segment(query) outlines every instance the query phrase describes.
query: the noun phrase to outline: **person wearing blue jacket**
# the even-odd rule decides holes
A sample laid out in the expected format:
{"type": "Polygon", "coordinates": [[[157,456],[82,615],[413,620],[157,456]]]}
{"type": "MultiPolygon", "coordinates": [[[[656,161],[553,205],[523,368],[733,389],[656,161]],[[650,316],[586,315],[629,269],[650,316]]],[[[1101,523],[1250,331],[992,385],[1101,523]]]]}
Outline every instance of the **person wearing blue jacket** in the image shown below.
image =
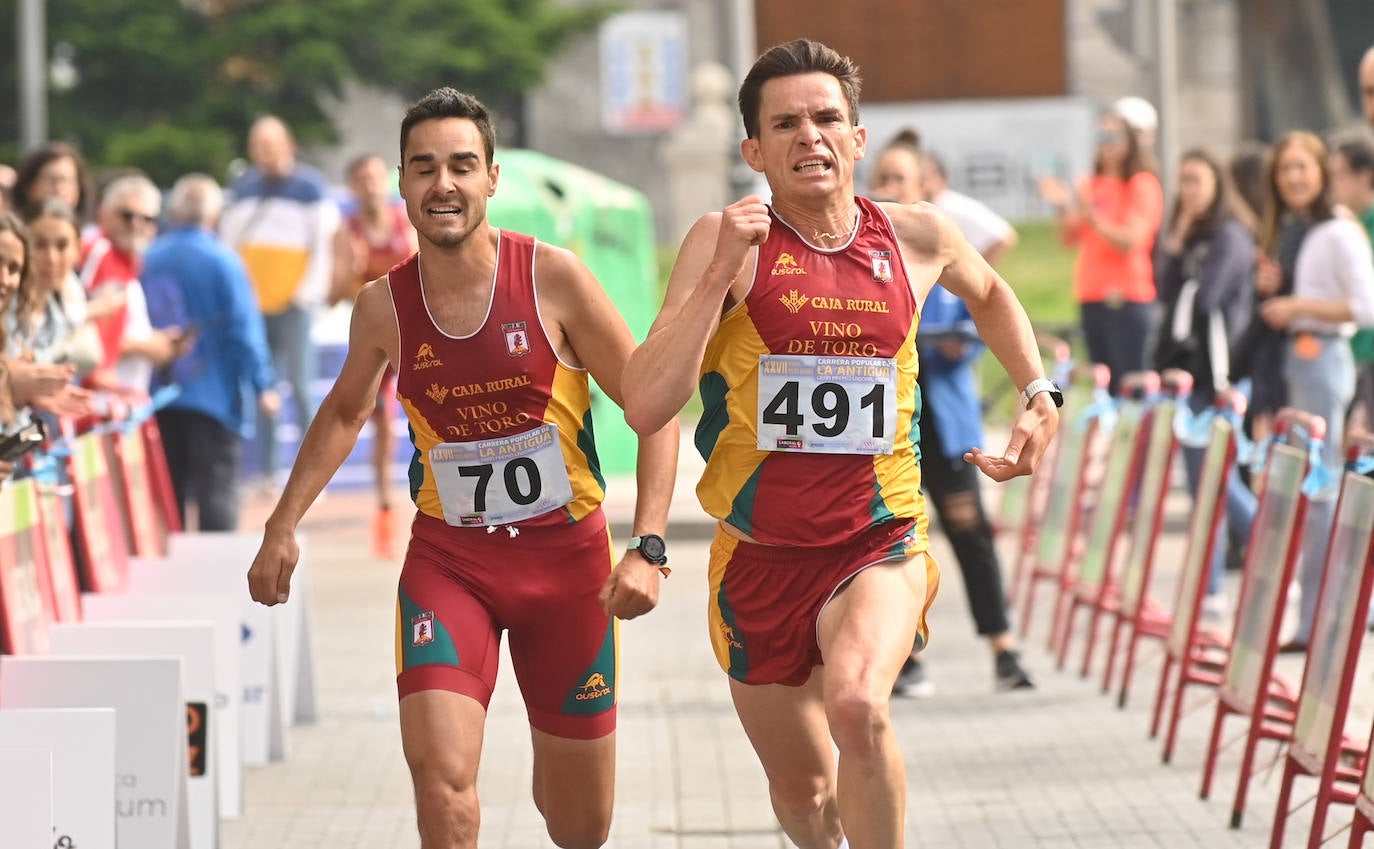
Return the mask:
{"type": "MultiPolygon", "coordinates": [[[[919,333],[920,451],[923,486],[959,563],[978,634],[988,639],[994,655],[995,683],[1000,690],[1033,688],[1034,684],[1021,664],[1008,621],[1000,565],[993,540],[992,528],[982,504],[977,469],[962,458],[971,447],[984,444],[981,404],[973,365],[985,348],[964,302],[937,284],[923,305],[919,333]]],[[[879,154],[869,183],[873,198],[911,204],[923,200],[919,138],[913,131],[904,131],[879,154]]],[[[934,689],[915,650],[902,668],[893,693],[926,696],[934,689]]],[[[961,220],[950,212],[957,225],[961,220]]]]}
{"type": "Polygon", "coordinates": [[[223,206],[223,192],[211,177],[192,173],[179,179],[170,193],[168,229],[158,237],[145,256],[143,281],[151,322],[156,327],[180,327],[193,336],[188,352],[154,375],[152,390],[174,384],[180,392],[156,414],[183,523],[188,502],[196,503],[200,531],[236,530],[239,510],[238,480],[246,427],[245,394],[251,394],[264,415],[274,416],[280,405],[260,310],[240,257],[217,239],[214,228],[223,206]]]}

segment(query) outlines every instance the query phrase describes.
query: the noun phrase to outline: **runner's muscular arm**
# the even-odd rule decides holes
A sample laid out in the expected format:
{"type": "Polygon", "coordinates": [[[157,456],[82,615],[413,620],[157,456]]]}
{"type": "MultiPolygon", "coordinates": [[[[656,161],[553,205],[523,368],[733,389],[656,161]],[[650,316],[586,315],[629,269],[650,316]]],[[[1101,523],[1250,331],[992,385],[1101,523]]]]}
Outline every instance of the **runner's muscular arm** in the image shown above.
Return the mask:
{"type": "MultiPolygon", "coordinates": [[[[935,281],[965,301],[982,338],[1019,389],[1045,374],[1030,320],[1011,288],[972,247],[949,218],[926,203],[894,210],[886,204],[906,251],[920,263],[932,263],[941,269],[938,279],[918,283],[917,299],[923,299],[935,281]]],[[[1058,410],[1045,392],[1037,395],[1031,406],[1018,414],[1004,457],[992,457],[975,448],[964,457],[998,482],[1034,471],[1058,424],[1058,410]]]]}
{"type": "Polygon", "coordinates": [[[251,598],[268,606],[287,601],[291,576],[299,554],[294,535],[297,524],[354,447],[359,431],[373,412],[377,389],[390,352],[398,347],[394,311],[384,277],[363,287],[358,296],[353,311],[347,355],[332,389],[322,402],[303,439],[285,489],[266,523],[263,544],[248,574],[251,598]]]}
{"type": "MultiPolygon", "coordinates": [[[[610,399],[624,409],[622,373],[635,344],[632,334],[615,306],[588,268],[573,253],[540,243],[536,265],[544,279],[554,283],[539,290],[555,300],[557,320],[575,355],[610,399]]],[[[636,471],[637,491],[633,535],[665,534],[676,471],[680,438],[677,420],[673,417],[653,433],[640,435],[636,471]]],[[[607,613],[627,620],[647,612],[656,605],[658,596],[658,570],[635,552],[629,552],[609,578],[600,596],[607,613]]]]}
{"type": "Polygon", "coordinates": [[[631,356],[624,374],[626,421],[640,434],[656,431],[681,410],[696,389],[700,367],[708,343],[718,327],[726,296],[744,269],[753,247],[767,238],[770,221],[767,208],[758,197],[751,195],[727,207],[722,213],[711,213],[700,218],[685,237],[669,280],[664,302],[646,339],[631,356]]]}

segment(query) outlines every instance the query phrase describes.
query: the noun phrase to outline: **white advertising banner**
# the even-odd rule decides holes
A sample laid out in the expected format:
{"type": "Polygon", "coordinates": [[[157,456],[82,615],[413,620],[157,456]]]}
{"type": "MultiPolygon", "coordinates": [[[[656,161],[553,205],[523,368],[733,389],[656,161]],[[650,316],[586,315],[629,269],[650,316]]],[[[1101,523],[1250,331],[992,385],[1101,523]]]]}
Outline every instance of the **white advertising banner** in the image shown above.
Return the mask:
{"type": "MultiPolygon", "coordinates": [[[[52,754],[52,837],[46,845],[87,849],[115,849],[116,728],[114,708],[0,709],[0,750],[33,746],[48,749],[52,754]]],[[[0,827],[0,846],[38,845],[3,839],[4,831],[0,827]]],[[[0,797],[9,797],[9,792],[0,790],[0,797]]],[[[0,785],[6,771],[0,768],[0,785]]],[[[0,813],[0,824],[9,818],[0,813]]]]}
{"type": "Polygon", "coordinates": [[[114,708],[116,715],[116,761],[115,802],[117,846],[141,849],[191,849],[187,797],[187,769],[185,705],[180,689],[181,661],[172,657],[140,658],[0,656],[0,702],[8,708],[114,708]]]}
{"type": "Polygon", "coordinates": [[[9,749],[0,746],[0,847],[47,847],[53,839],[53,758],[50,750],[33,748],[9,749]]]}
{"type": "Polygon", "coordinates": [[[213,650],[213,624],[207,621],[162,622],[127,622],[102,623],[61,623],[51,629],[52,654],[59,655],[138,657],[170,656],[181,659],[181,688],[186,708],[188,796],[192,846],[215,847],[219,836],[219,776],[223,774],[218,743],[214,735],[221,713],[214,707],[216,689],[213,650]]]}

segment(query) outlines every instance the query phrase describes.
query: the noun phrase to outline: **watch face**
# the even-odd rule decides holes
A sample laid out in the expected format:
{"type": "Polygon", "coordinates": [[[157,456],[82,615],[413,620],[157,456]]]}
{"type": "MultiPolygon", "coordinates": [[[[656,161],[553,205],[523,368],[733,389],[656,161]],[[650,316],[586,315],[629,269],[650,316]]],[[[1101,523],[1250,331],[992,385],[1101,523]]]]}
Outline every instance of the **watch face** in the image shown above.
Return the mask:
{"type": "Polygon", "coordinates": [[[653,561],[661,559],[664,555],[666,551],[666,546],[664,541],[659,537],[655,535],[647,535],[640,538],[639,550],[646,560],[653,561]]]}

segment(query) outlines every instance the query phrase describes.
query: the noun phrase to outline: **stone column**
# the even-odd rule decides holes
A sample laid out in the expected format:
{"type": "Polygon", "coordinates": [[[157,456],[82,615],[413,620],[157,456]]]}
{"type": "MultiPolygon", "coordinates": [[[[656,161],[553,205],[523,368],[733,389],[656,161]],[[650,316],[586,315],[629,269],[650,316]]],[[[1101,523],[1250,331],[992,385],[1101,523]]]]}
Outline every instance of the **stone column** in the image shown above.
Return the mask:
{"type": "Polygon", "coordinates": [[[659,157],[666,174],[669,192],[670,227],[674,242],[680,242],[695,221],[705,213],[721,209],[735,199],[729,197],[730,171],[737,153],[738,119],[732,104],[734,81],[729,71],[718,63],[706,62],[696,66],[691,73],[692,105],[688,118],[674,130],[660,146],[659,157]]]}

